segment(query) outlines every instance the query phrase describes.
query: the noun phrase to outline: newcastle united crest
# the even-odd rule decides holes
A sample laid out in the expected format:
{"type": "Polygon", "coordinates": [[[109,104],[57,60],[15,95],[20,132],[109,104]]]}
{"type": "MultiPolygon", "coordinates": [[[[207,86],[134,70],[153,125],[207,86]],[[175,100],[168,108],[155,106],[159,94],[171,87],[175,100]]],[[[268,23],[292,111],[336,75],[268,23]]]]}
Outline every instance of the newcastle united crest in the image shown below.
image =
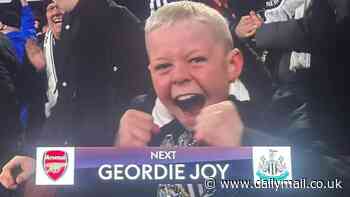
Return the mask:
{"type": "Polygon", "coordinates": [[[255,181],[260,180],[277,180],[275,181],[291,180],[292,178],[291,150],[291,147],[253,147],[253,165],[254,179],[255,181]]]}
{"type": "Polygon", "coordinates": [[[256,173],[260,180],[268,180],[272,179],[277,180],[284,180],[288,177],[289,173],[286,164],[282,155],[278,155],[278,151],[271,149],[269,151],[268,157],[262,156],[260,158],[260,162],[258,167],[258,171],[256,173]]]}

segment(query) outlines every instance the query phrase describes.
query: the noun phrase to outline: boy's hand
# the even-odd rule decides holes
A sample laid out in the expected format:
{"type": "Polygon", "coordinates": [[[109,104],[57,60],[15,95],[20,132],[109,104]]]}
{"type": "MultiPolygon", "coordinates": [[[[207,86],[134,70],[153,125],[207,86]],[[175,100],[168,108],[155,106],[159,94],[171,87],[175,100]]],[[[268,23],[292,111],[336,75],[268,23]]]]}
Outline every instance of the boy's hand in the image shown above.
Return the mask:
{"type": "Polygon", "coordinates": [[[16,156],[8,162],[2,169],[2,171],[0,175],[0,182],[5,188],[10,189],[16,189],[18,185],[23,183],[24,182],[29,179],[34,172],[35,164],[35,160],[32,158],[24,156],[16,156]],[[14,178],[13,171],[19,167],[21,171],[18,175],[19,176],[15,177],[14,178]]]}
{"type": "Polygon", "coordinates": [[[200,144],[212,146],[233,146],[235,147],[240,146],[242,134],[243,134],[243,124],[241,120],[238,112],[234,105],[231,101],[225,101],[220,103],[205,107],[197,117],[196,120],[196,124],[194,128],[194,137],[200,144]]]}
{"type": "Polygon", "coordinates": [[[153,118],[151,115],[141,111],[133,110],[129,110],[124,113],[123,117],[121,118],[120,125],[118,133],[118,137],[116,140],[116,145],[119,147],[145,147],[151,139],[153,134],[157,134],[160,132],[160,128],[155,124],[153,122],[153,118]]]}

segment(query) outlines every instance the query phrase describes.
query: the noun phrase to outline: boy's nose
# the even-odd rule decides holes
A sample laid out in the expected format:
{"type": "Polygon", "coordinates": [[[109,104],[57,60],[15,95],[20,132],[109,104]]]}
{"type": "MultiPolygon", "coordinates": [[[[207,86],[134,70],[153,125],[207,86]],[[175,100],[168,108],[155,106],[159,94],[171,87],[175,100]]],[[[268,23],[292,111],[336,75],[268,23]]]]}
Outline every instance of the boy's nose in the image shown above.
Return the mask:
{"type": "Polygon", "coordinates": [[[182,85],[184,83],[191,81],[191,78],[190,71],[187,65],[185,64],[180,64],[176,65],[172,73],[172,82],[177,85],[182,85]]]}

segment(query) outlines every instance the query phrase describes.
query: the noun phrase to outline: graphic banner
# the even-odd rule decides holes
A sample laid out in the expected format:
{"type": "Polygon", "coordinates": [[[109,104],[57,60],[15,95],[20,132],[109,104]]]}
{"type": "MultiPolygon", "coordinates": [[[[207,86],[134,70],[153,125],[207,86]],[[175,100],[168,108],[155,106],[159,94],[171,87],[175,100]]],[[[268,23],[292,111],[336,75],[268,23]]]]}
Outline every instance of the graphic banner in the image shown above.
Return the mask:
{"type": "Polygon", "coordinates": [[[221,179],[229,179],[233,178],[250,179],[255,181],[272,179],[279,180],[288,180],[292,179],[292,172],[290,147],[247,147],[233,148],[211,147],[171,148],[161,148],[157,147],[135,148],[94,147],[42,147],[37,148],[36,171],[36,185],[74,185],[74,181],[81,171],[90,171],[95,174],[101,181],[109,182],[166,183],[192,183],[201,182],[210,178],[221,179]]]}

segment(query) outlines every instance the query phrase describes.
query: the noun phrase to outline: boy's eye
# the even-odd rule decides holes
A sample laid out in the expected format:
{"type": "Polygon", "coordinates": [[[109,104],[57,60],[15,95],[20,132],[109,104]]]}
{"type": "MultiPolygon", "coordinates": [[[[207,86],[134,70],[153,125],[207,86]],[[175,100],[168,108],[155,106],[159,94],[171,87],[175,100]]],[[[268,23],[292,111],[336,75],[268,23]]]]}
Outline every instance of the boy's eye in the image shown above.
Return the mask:
{"type": "Polygon", "coordinates": [[[202,63],[206,61],[207,59],[204,57],[195,57],[189,60],[191,61],[189,62],[194,63],[202,63]]]}
{"type": "Polygon", "coordinates": [[[155,66],[155,70],[158,71],[163,70],[170,67],[172,65],[168,63],[164,63],[162,64],[158,64],[155,66]]]}

